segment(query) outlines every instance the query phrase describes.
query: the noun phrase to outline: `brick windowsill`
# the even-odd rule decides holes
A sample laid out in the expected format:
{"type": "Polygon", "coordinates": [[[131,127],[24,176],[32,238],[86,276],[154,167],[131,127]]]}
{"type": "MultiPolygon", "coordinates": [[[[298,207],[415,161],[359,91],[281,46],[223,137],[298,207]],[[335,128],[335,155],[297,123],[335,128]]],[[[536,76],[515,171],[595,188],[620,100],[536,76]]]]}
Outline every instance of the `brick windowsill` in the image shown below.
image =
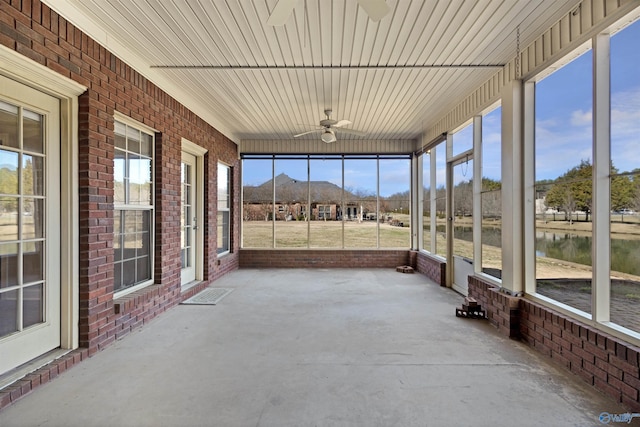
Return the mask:
{"type": "Polygon", "coordinates": [[[161,295],[162,293],[162,286],[157,284],[153,284],[114,300],[114,314],[124,314],[132,311],[137,307],[161,295]]]}

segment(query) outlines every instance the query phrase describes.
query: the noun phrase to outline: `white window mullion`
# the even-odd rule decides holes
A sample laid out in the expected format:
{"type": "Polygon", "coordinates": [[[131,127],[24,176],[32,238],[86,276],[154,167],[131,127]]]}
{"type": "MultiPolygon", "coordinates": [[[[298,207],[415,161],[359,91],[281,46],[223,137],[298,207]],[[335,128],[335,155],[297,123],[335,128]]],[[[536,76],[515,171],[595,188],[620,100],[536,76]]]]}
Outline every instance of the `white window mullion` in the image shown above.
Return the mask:
{"type": "Polygon", "coordinates": [[[473,121],[473,184],[473,208],[472,212],[473,246],[473,255],[474,273],[482,273],[482,221],[483,217],[482,212],[482,125],[483,116],[474,116],[473,121]]]}
{"type": "Polygon", "coordinates": [[[593,39],[593,188],[592,207],[593,234],[592,255],[592,319],[598,322],[608,322],[610,318],[610,206],[611,195],[610,184],[611,167],[610,132],[611,128],[610,117],[610,38],[609,34],[598,34],[593,39]]]}

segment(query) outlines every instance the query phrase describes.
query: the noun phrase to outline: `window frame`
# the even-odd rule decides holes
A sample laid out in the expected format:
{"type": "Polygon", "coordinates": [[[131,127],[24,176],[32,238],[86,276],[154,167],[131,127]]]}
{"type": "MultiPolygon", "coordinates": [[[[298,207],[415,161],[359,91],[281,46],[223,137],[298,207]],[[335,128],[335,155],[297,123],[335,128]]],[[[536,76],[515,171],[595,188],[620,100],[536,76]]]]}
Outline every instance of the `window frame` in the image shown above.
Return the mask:
{"type": "Polygon", "coordinates": [[[218,241],[222,230],[223,248],[216,247],[216,253],[218,258],[219,258],[231,253],[231,238],[232,222],[231,218],[232,212],[232,196],[231,191],[233,171],[232,166],[219,161],[217,164],[217,212],[216,221],[217,239],[218,241]],[[226,177],[225,190],[226,188],[226,207],[221,207],[220,191],[221,187],[221,168],[224,168],[226,177]],[[221,212],[224,218],[225,213],[226,213],[228,220],[225,226],[224,220],[220,225],[219,219],[221,212]],[[225,227],[226,229],[226,240],[225,237],[225,227]]]}
{"type": "MultiPolygon", "coordinates": [[[[381,200],[379,184],[380,176],[380,162],[386,160],[406,160],[410,166],[412,153],[382,154],[311,154],[301,155],[248,153],[241,153],[242,180],[241,184],[243,197],[241,209],[246,210],[248,205],[244,197],[245,191],[244,172],[247,168],[246,161],[267,160],[271,162],[271,175],[267,181],[271,183],[270,193],[272,206],[273,217],[267,220],[272,226],[271,244],[267,246],[246,246],[247,229],[244,225],[247,215],[242,214],[241,236],[242,244],[241,248],[251,249],[280,247],[278,243],[276,229],[276,208],[277,190],[275,186],[275,179],[281,169],[275,165],[280,161],[294,161],[303,160],[307,162],[306,178],[308,187],[306,205],[309,206],[308,213],[304,202],[300,207],[300,215],[307,213],[306,249],[364,249],[386,250],[390,248],[380,245],[380,220],[376,221],[375,234],[366,237],[376,240],[372,245],[351,246],[347,228],[344,224],[348,217],[345,213],[350,206],[350,200],[345,198],[345,190],[349,190],[345,183],[350,162],[355,161],[364,161],[372,165],[371,170],[375,171],[375,196],[353,194],[356,198],[369,201],[377,212],[381,212],[381,200]],[[341,223],[341,235],[339,239],[341,245],[327,246],[313,246],[312,227],[314,215],[318,214],[318,202],[311,200],[312,191],[308,191],[317,179],[313,179],[313,161],[342,161],[341,172],[341,198],[332,202],[320,202],[325,208],[324,214],[330,220],[341,223]]],[[[406,249],[411,248],[411,236],[408,237],[406,249]]],[[[409,175],[407,190],[412,189],[409,175]]],[[[286,248],[294,247],[299,249],[301,246],[281,246],[286,248]]],[[[406,201],[408,207],[411,198],[406,201]]]]}
{"type": "MultiPolygon", "coordinates": [[[[155,197],[155,154],[156,130],[115,111],[114,114],[114,138],[116,133],[115,126],[116,121],[123,124],[128,128],[132,128],[140,132],[151,136],[151,155],[150,160],[151,162],[150,205],[145,205],[126,203],[116,203],[114,198],[113,212],[114,226],[114,300],[153,284],[155,280],[154,272],[155,262],[155,206],[156,202],[155,197]],[[115,261],[115,245],[116,235],[120,234],[120,230],[115,230],[116,215],[120,212],[138,212],[144,211],[149,213],[149,252],[148,256],[149,260],[149,264],[150,278],[127,287],[115,290],[115,272],[116,264],[122,264],[125,260],[115,261]]],[[[116,150],[123,150],[114,145],[114,164],[116,150]]],[[[130,193],[130,189],[125,189],[126,196],[130,193]]],[[[115,185],[115,169],[114,171],[114,187],[115,185]]],[[[120,227],[124,227],[123,222],[120,227]]]]}
{"type": "MultiPolygon", "coordinates": [[[[524,80],[524,101],[525,149],[524,158],[534,159],[535,112],[535,84],[542,79],[564,65],[572,61],[589,47],[592,51],[593,116],[592,164],[593,209],[591,213],[593,219],[591,293],[591,314],[537,293],[535,269],[535,249],[530,245],[525,245],[525,293],[526,297],[593,325],[599,329],[635,343],[640,342],[640,331],[635,331],[610,321],[611,298],[610,261],[610,200],[611,194],[610,183],[611,177],[610,168],[611,154],[610,150],[611,128],[610,41],[615,29],[620,30],[624,28],[615,28],[629,20],[622,19],[607,30],[601,31],[593,35],[585,42],[556,62],[530,78],[524,80]]],[[[526,191],[525,197],[534,197],[535,171],[535,160],[525,161],[526,177],[525,187],[526,191]]],[[[532,237],[535,221],[535,214],[531,208],[525,211],[525,234],[532,237]]]]}

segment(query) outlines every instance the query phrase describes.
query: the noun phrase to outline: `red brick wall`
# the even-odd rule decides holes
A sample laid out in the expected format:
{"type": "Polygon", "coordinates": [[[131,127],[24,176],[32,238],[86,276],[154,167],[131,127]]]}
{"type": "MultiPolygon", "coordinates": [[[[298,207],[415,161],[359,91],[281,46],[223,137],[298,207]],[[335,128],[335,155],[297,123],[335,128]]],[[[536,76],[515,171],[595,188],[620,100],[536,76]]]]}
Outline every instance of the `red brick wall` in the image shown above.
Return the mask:
{"type": "Polygon", "coordinates": [[[499,288],[477,277],[468,276],[468,288],[469,296],[475,298],[485,311],[490,322],[495,327],[504,335],[513,338],[520,338],[519,317],[519,308],[520,298],[516,297],[500,292],[499,288]]]}
{"type": "Polygon", "coordinates": [[[240,249],[240,268],[393,268],[403,265],[409,265],[409,250],[351,250],[305,249],[301,250],[291,249],[240,249]]]}
{"type": "Polygon", "coordinates": [[[640,411],[640,348],[561,314],[534,302],[522,299],[520,303],[522,340],[537,350],[577,375],[586,382],[636,411],[640,411]]]}
{"type": "Polygon", "coordinates": [[[513,338],[519,338],[531,347],[577,375],[587,383],[626,405],[634,411],[640,411],[640,348],[596,329],[535,302],[522,298],[513,297],[500,293],[494,286],[476,277],[469,277],[469,295],[474,297],[486,309],[490,321],[502,333],[513,338]]]}
{"type": "Polygon", "coordinates": [[[446,262],[429,255],[424,252],[419,252],[415,251],[415,265],[412,266],[419,272],[425,275],[435,282],[442,286],[446,286],[446,262]]]}
{"type": "Polygon", "coordinates": [[[193,293],[227,272],[238,268],[238,243],[239,193],[239,172],[236,145],[141,75],[38,0],[0,1],[0,43],[67,77],[89,87],[79,99],[79,183],[80,231],[79,289],[80,297],[79,330],[80,346],[88,349],[90,355],[177,303],[186,296],[180,293],[180,181],[181,139],[185,138],[207,149],[204,175],[205,189],[205,244],[204,283],[189,292],[193,293]],[[113,300],[113,199],[114,111],[119,112],[158,131],[155,152],[155,234],[154,285],[117,300],[113,300]],[[216,178],[218,160],[233,167],[233,213],[232,253],[219,260],[216,255],[216,178]]]}

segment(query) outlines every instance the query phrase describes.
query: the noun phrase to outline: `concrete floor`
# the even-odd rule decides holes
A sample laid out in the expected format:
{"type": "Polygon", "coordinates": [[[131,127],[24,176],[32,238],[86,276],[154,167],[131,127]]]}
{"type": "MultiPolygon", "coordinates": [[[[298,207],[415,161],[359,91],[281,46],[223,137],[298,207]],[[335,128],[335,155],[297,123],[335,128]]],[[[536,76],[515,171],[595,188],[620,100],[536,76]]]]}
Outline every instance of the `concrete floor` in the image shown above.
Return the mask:
{"type": "Polygon", "coordinates": [[[213,286],[235,289],[216,306],[180,305],[52,381],[0,413],[0,426],[457,426],[574,426],[601,425],[597,418],[601,412],[624,413],[625,409],[534,353],[524,344],[501,337],[486,321],[456,318],[453,310],[463,302],[458,294],[429,282],[423,275],[400,274],[392,270],[239,270],[216,282],[213,286]]]}

